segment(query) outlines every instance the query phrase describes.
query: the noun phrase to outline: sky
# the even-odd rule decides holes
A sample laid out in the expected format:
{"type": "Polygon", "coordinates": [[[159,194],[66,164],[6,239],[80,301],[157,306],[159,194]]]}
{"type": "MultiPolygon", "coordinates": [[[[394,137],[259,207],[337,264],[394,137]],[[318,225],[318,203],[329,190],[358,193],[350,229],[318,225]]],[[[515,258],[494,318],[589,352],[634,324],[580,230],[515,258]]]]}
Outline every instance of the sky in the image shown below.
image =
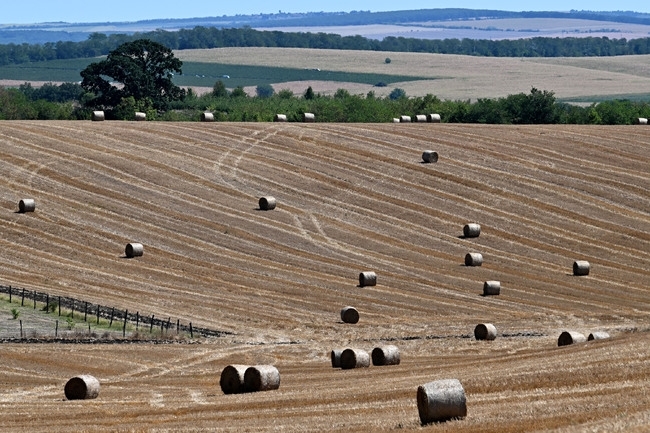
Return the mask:
{"type": "Polygon", "coordinates": [[[4,0],[0,14],[0,24],[22,24],[63,21],[72,23],[136,21],[163,18],[181,18],[210,17],[226,15],[289,12],[320,12],[383,11],[428,9],[449,7],[475,9],[490,9],[512,11],[565,11],[572,10],[611,11],[620,10],[650,13],[650,3],[637,0],[600,1],[594,0],[564,1],[548,0],[525,4],[520,0],[515,1],[507,0],[455,0],[452,7],[449,1],[402,0],[397,2],[385,0],[330,0],[325,3],[293,0],[286,0],[274,2],[266,0],[219,0],[207,2],[192,0],[115,0],[94,2],[87,0],[32,0],[26,1],[4,0]]]}

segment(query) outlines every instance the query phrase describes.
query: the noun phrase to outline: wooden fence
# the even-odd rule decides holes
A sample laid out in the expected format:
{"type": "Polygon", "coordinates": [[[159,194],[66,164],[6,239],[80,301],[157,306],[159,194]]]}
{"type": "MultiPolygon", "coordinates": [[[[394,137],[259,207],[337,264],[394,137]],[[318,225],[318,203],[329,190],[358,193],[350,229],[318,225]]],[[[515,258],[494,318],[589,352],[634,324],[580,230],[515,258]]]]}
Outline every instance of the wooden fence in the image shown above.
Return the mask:
{"type": "Polygon", "coordinates": [[[165,318],[157,318],[153,315],[144,315],[137,312],[133,313],[112,307],[103,306],[74,298],[33,291],[15,287],[0,285],[0,294],[4,293],[8,296],[10,301],[20,299],[21,306],[33,304],[33,308],[37,309],[37,302],[47,307],[46,312],[61,315],[62,309],[78,315],[83,315],[84,322],[95,321],[98,325],[101,318],[109,321],[109,329],[114,322],[123,324],[123,336],[125,332],[127,323],[135,324],[136,329],[148,327],[151,333],[155,329],[160,329],[162,333],[172,331],[187,333],[192,339],[195,335],[206,337],[221,337],[234,334],[231,332],[193,326],[191,322],[181,323],[180,319],[172,321],[171,317],[165,318]]]}

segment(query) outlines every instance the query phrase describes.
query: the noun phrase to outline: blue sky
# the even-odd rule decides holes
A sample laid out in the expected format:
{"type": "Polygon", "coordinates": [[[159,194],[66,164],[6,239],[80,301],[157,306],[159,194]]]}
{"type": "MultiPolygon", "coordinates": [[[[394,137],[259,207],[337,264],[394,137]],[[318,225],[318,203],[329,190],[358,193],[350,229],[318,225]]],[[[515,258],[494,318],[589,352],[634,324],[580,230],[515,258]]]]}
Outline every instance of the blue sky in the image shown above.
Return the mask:
{"type": "MultiPolygon", "coordinates": [[[[302,12],[367,10],[374,11],[408,10],[451,7],[451,3],[444,1],[401,0],[397,2],[385,0],[330,0],[325,3],[293,0],[286,0],[275,2],[257,0],[239,1],[218,0],[214,1],[178,0],[113,0],[105,1],[73,0],[32,0],[26,1],[4,0],[0,15],[0,24],[19,24],[58,21],[78,22],[134,21],[161,18],[184,18],[244,14],[288,12],[302,12]]],[[[548,0],[525,4],[521,1],[495,0],[487,1],[455,0],[452,7],[476,9],[491,9],[517,11],[525,10],[564,11],[573,9],[599,11],[626,10],[650,13],[650,2],[623,0],[615,1],[562,1],[548,0]]]]}

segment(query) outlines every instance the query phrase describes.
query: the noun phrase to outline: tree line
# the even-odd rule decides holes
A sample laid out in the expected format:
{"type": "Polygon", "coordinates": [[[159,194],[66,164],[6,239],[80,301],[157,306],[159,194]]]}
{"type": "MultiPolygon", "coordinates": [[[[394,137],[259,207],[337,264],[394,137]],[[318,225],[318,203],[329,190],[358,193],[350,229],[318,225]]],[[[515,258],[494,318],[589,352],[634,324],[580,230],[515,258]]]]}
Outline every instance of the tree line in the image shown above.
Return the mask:
{"type": "Polygon", "coordinates": [[[448,39],[434,40],[399,37],[387,37],[382,40],[371,39],[360,36],[343,36],[335,34],[273,31],[259,31],[248,27],[224,29],[198,26],[192,29],[169,31],[160,30],[133,34],[110,34],[94,33],[82,42],[63,41],[40,44],[0,44],[0,66],[42,61],[97,57],[105,55],[124,43],[142,39],[149,39],[174,50],[219,48],[224,47],[275,47],[362,50],[429,53],[500,57],[564,57],[609,56],[650,54],[650,38],[629,39],[611,39],[607,37],[571,37],[559,38],[539,37],[527,39],[503,40],[448,39]]]}
{"type": "MultiPolygon", "coordinates": [[[[520,93],[492,99],[480,99],[474,102],[441,100],[435,96],[409,97],[402,89],[396,88],[387,97],[377,97],[372,91],[364,95],[353,95],[341,88],[332,96],[315,93],[309,86],[302,94],[294,94],[286,89],[275,92],[271,86],[258,86],[255,96],[250,96],[240,87],[228,91],[222,81],[217,81],[212,92],[202,95],[190,91],[181,99],[171,102],[166,110],[160,111],[151,108],[147,101],[136,100],[133,96],[125,96],[110,110],[108,118],[118,120],[132,120],[135,111],[145,111],[149,120],[176,121],[198,121],[202,112],[213,112],[216,121],[248,121],[261,122],[272,121],[276,113],[286,114],[289,121],[300,121],[304,112],[314,113],[318,122],[366,122],[370,123],[389,122],[402,115],[414,116],[418,114],[440,113],[443,122],[499,124],[602,124],[611,125],[632,124],[638,117],[650,118],[650,103],[625,100],[611,100],[583,107],[557,101],[553,92],[532,88],[529,93],[520,93]]],[[[0,88],[0,120],[89,120],[92,108],[84,103],[91,98],[79,84],[47,84],[37,89],[26,83],[17,88],[0,88]]]]}

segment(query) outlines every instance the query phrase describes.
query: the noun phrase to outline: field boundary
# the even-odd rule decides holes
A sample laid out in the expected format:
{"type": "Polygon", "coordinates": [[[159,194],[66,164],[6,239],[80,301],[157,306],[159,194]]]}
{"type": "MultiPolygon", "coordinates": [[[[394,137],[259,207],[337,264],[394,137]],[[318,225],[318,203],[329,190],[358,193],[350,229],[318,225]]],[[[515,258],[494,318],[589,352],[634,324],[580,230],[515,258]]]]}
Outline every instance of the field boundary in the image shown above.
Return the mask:
{"type": "MultiPolygon", "coordinates": [[[[203,337],[222,337],[235,334],[231,332],[200,327],[194,327],[191,321],[183,323],[178,318],[174,324],[170,316],[166,319],[157,318],[153,315],[144,315],[139,312],[133,313],[113,307],[109,307],[70,297],[29,290],[8,285],[0,285],[0,294],[8,294],[10,303],[13,298],[20,298],[21,306],[25,306],[25,300],[31,301],[36,309],[36,304],[40,303],[44,306],[48,306],[48,310],[53,309],[52,313],[62,316],[63,309],[79,314],[84,314],[84,322],[103,319],[107,320],[111,323],[116,322],[122,322],[125,328],[127,323],[135,324],[136,328],[149,326],[150,332],[155,328],[165,332],[174,331],[189,334],[192,339],[195,335],[203,337]]],[[[0,342],[12,342],[17,339],[5,339],[0,342]]],[[[32,340],[21,336],[20,340],[32,340]]]]}

